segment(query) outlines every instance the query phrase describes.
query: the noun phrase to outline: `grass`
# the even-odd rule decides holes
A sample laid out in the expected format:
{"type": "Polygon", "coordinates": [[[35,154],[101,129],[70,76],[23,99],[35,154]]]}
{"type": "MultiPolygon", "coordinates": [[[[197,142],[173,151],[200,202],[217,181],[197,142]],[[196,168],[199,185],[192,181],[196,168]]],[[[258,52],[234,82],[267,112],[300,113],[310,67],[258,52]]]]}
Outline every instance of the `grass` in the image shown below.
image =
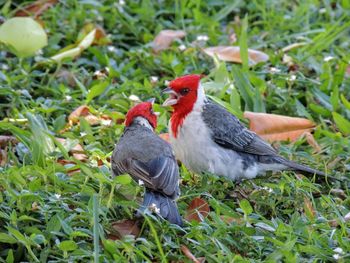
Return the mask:
{"type": "MultiPolygon", "coordinates": [[[[123,1],[61,1],[41,16],[49,36],[49,43],[38,56],[20,60],[9,53],[0,50],[0,134],[13,135],[22,143],[3,147],[9,160],[0,169],[0,262],[41,261],[98,262],[191,262],[179,249],[184,244],[197,258],[205,257],[207,262],[348,262],[350,258],[350,222],[343,218],[350,211],[349,181],[316,181],[312,178],[297,178],[293,172],[278,173],[238,184],[212,175],[199,176],[190,174],[185,167],[181,167],[181,197],[178,203],[182,216],[193,197],[200,196],[210,204],[211,212],[203,222],[186,222],[183,229],[151,216],[142,223],[140,236],[126,236],[120,240],[107,239],[113,221],[132,217],[143,189],[125,177],[118,179],[111,178],[108,159],[123,129],[123,125],[113,121],[111,125],[91,125],[83,119],[76,125],[64,130],[68,115],[76,108],[86,103],[92,113],[108,115],[115,120],[123,116],[133,103],[128,96],[136,94],[142,101],[154,96],[160,104],[164,99],[160,93],[165,81],[187,73],[203,73],[208,75],[207,93],[241,117],[244,110],[258,111],[309,118],[318,124],[314,136],[323,151],[316,154],[303,138],[292,144],[280,144],[279,151],[286,157],[328,172],[338,178],[350,178],[350,132],[347,123],[350,119],[350,78],[345,72],[350,60],[349,49],[350,6],[347,0],[329,1],[272,1],[130,1],[123,5],[123,1]],[[109,46],[94,46],[84,51],[79,58],[61,63],[39,66],[38,61],[56,54],[58,50],[75,42],[79,31],[87,21],[101,25],[109,35],[112,42],[109,46]],[[248,68],[246,57],[244,66],[216,61],[201,52],[201,46],[230,45],[229,37],[234,31],[238,39],[235,45],[258,49],[270,55],[270,61],[248,68]],[[181,29],[187,32],[186,38],[173,44],[171,49],[158,54],[152,54],[150,43],[161,29],[181,29]],[[88,162],[78,162],[54,137],[68,138],[71,145],[82,144],[88,155],[88,162]],[[106,67],[110,70],[105,80],[94,79],[93,73],[106,67]],[[280,49],[300,41],[307,44],[289,51],[287,58],[280,49]],[[193,43],[199,35],[208,35],[209,41],[193,43]],[[63,158],[77,163],[62,165],[56,161],[63,158]],[[70,169],[80,169],[72,176],[67,175],[70,169]],[[188,48],[184,51],[178,49],[181,44],[188,48]],[[228,88],[228,83],[234,83],[234,89],[228,88]],[[92,87],[96,93],[91,95],[92,87]]],[[[0,13],[5,19],[10,18],[21,1],[7,0],[0,13]]],[[[166,132],[169,113],[157,104],[155,109],[161,112],[157,132],[166,132]]]]}

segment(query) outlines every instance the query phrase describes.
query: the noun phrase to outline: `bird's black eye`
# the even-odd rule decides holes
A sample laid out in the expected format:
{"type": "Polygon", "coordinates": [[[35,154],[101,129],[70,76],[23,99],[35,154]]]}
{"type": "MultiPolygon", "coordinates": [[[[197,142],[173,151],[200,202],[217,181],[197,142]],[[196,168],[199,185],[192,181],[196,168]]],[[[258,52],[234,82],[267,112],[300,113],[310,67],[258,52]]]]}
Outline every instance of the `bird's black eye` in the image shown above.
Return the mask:
{"type": "Polygon", "coordinates": [[[190,90],[189,88],[183,88],[180,90],[180,94],[183,96],[188,94],[190,90]]]}

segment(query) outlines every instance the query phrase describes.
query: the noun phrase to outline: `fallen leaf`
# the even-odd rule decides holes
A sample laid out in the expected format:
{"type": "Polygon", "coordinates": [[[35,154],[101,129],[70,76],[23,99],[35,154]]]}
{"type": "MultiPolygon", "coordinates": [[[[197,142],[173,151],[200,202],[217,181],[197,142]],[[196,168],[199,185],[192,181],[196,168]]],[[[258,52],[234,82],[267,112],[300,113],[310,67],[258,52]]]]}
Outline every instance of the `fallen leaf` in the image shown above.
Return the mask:
{"type": "Polygon", "coordinates": [[[185,256],[193,262],[196,263],[200,263],[205,262],[205,258],[201,257],[203,258],[196,258],[192,253],[187,246],[183,245],[180,246],[181,250],[185,256]]]}
{"type": "Polygon", "coordinates": [[[59,1],[57,0],[38,0],[36,1],[23,7],[20,7],[18,11],[14,14],[15,17],[32,16],[37,17],[39,16],[46,10],[57,3],[59,1]]]}
{"type": "MultiPolygon", "coordinates": [[[[73,148],[71,148],[69,152],[72,153],[84,153],[84,149],[83,148],[80,144],[76,144],[73,148]]],[[[56,137],[55,139],[65,146],[67,146],[68,142],[67,144],[67,139],[63,138],[58,138],[56,137]]]]}
{"type": "Polygon", "coordinates": [[[85,24],[83,28],[80,31],[78,35],[77,42],[81,42],[92,30],[96,29],[96,31],[94,39],[92,44],[97,45],[104,45],[112,43],[110,42],[112,41],[108,38],[106,33],[102,27],[98,25],[96,25],[92,23],[87,23],[89,24],[85,24]]]}
{"type": "Polygon", "coordinates": [[[117,221],[112,223],[112,227],[113,233],[109,234],[108,237],[110,239],[117,240],[115,239],[120,239],[127,235],[132,235],[136,237],[140,234],[140,229],[136,220],[125,219],[123,220],[117,221]]]}
{"type": "Polygon", "coordinates": [[[84,117],[89,124],[94,125],[98,124],[100,121],[100,119],[96,116],[92,114],[91,113],[87,105],[84,105],[80,106],[71,113],[68,118],[69,124],[70,125],[72,125],[79,122],[79,118],[82,117],[84,117]]]}
{"type": "Polygon", "coordinates": [[[9,144],[11,143],[12,144],[17,144],[18,142],[18,141],[15,136],[12,136],[0,135],[0,147],[5,147],[9,144]]]}
{"type": "Polygon", "coordinates": [[[264,139],[271,142],[278,141],[293,141],[297,139],[301,136],[308,132],[310,133],[314,128],[315,124],[311,121],[307,119],[301,118],[278,115],[274,114],[258,113],[246,111],[244,113],[244,117],[250,120],[249,129],[255,132],[259,135],[264,139]]]}
{"type": "Polygon", "coordinates": [[[152,44],[153,51],[157,53],[160,51],[168,49],[173,41],[177,39],[180,39],[186,36],[186,32],[181,30],[161,30],[155,38],[152,44]]]}
{"type": "Polygon", "coordinates": [[[159,134],[159,137],[163,139],[164,140],[169,143],[170,142],[169,133],[161,133],[163,134],[159,134]]]}
{"type": "Polygon", "coordinates": [[[46,46],[48,42],[46,33],[40,24],[39,25],[36,21],[29,17],[13,17],[8,20],[0,26],[0,43],[7,45],[11,52],[15,54],[19,57],[26,57],[34,55],[37,51],[46,46]]]}
{"type": "Polygon", "coordinates": [[[297,43],[294,43],[287,46],[283,48],[282,47],[282,52],[287,52],[293,49],[301,47],[306,45],[310,43],[307,42],[301,42],[297,43]]]}
{"type": "Polygon", "coordinates": [[[196,220],[194,221],[200,222],[202,221],[200,217],[205,218],[209,215],[210,209],[208,203],[204,200],[198,197],[195,197],[189,205],[187,209],[185,219],[189,221],[196,220]],[[201,217],[199,215],[200,213],[201,217]]]}
{"type": "Polygon", "coordinates": [[[66,58],[74,58],[78,56],[86,49],[91,46],[95,39],[96,35],[97,29],[95,28],[81,40],[77,46],[67,50],[63,49],[66,50],[55,55],[50,58],[51,59],[57,62],[61,61],[66,58]]]}
{"type": "MultiPolygon", "coordinates": [[[[218,46],[214,47],[210,47],[203,49],[204,53],[214,58],[217,56],[219,60],[220,60],[228,62],[243,63],[242,62],[240,55],[240,47],[236,46],[218,46]]],[[[254,65],[260,62],[264,62],[269,60],[269,56],[263,52],[251,49],[248,49],[248,53],[249,63],[250,65],[254,65]]]]}

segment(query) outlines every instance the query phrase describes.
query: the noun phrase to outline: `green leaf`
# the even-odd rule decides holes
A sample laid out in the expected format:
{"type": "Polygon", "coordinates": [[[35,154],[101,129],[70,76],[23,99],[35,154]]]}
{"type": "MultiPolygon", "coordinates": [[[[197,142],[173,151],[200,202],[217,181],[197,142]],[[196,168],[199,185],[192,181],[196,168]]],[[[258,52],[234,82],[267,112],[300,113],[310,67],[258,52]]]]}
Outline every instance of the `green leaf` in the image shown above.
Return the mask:
{"type": "Polygon", "coordinates": [[[8,20],[0,26],[0,41],[8,45],[12,52],[13,52],[19,57],[25,57],[34,55],[37,51],[47,45],[47,36],[40,24],[33,19],[29,17],[15,17],[8,20]]]}
{"type": "Polygon", "coordinates": [[[248,110],[253,111],[254,105],[253,97],[254,97],[253,87],[251,85],[246,75],[244,75],[240,69],[237,66],[233,65],[232,67],[232,71],[234,79],[235,85],[237,88],[245,103],[245,110],[248,110]]]}
{"type": "Polygon", "coordinates": [[[6,259],[6,263],[13,263],[14,262],[14,258],[13,251],[12,249],[9,249],[6,259]]]}
{"type": "Polygon", "coordinates": [[[242,25],[240,39],[239,43],[240,45],[240,55],[242,62],[243,67],[243,71],[246,72],[249,70],[249,64],[248,49],[247,36],[248,20],[248,16],[247,13],[242,21],[242,25]]]}
{"type": "Polygon", "coordinates": [[[99,83],[98,83],[93,86],[92,87],[89,91],[87,95],[86,103],[88,104],[92,99],[98,96],[104,92],[107,87],[108,87],[109,83],[108,81],[104,81],[99,83]]]}
{"type": "Polygon", "coordinates": [[[327,109],[323,107],[316,104],[310,103],[309,106],[310,109],[316,113],[321,115],[325,117],[330,117],[332,112],[327,109]]]}
{"type": "Polygon", "coordinates": [[[16,238],[13,237],[5,233],[0,233],[0,243],[4,243],[13,244],[17,243],[17,242],[16,238]]]}
{"type": "Polygon", "coordinates": [[[333,118],[337,126],[341,132],[345,135],[350,135],[350,121],[346,120],[343,116],[335,112],[332,112],[333,118]]]}
{"type": "Polygon", "coordinates": [[[349,110],[350,110],[350,103],[345,97],[343,94],[340,94],[340,98],[344,106],[349,110]]]}
{"type": "Polygon", "coordinates": [[[58,248],[63,251],[72,251],[78,248],[77,243],[72,240],[65,240],[67,241],[62,241],[59,245],[58,243],[58,248]]]}
{"type": "Polygon", "coordinates": [[[243,210],[244,214],[248,215],[252,213],[253,211],[253,209],[250,204],[248,200],[244,199],[242,199],[239,204],[240,208],[243,210]]]}
{"type": "Polygon", "coordinates": [[[122,175],[116,176],[114,180],[115,183],[122,185],[127,185],[131,183],[132,179],[128,174],[124,174],[122,175]]]}
{"type": "Polygon", "coordinates": [[[19,231],[18,230],[11,227],[7,227],[8,230],[18,241],[27,246],[30,246],[31,244],[31,242],[19,231]]]}

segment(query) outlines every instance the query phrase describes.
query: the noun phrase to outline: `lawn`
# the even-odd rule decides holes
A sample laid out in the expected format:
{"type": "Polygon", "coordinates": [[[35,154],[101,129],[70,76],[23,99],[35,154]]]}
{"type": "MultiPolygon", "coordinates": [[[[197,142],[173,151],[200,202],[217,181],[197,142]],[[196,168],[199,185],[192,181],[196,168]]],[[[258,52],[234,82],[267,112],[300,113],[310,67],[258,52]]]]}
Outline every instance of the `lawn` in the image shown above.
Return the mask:
{"type": "MultiPolygon", "coordinates": [[[[13,54],[13,48],[0,44],[0,262],[318,262],[350,262],[350,35],[350,2],[346,0],[280,1],[276,0],[246,1],[211,0],[158,1],[60,0],[48,1],[30,14],[43,26],[48,38],[48,44],[33,55],[23,56],[13,54]],[[250,125],[243,112],[262,112],[309,119],[313,124],[305,129],[307,136],[297,136],[293,142],[273,140],[273,144],[283,156],[325,172],[333,178],[306,177],[294,172],[268,173],[265,177],[237,183],[210,174],[202,175],[193,174],[180,164],[181,180],[181,194],[178,204],[181,215],[187,218],[183,227],[173,225],[153,215],[135,219],[135,212],[142,199],[143,187],[132,181],[128,174],[112,179],[109,160],[115,145],[124,128],[123,121],[127,110],[137,102],[156,97],[155,110],[161,112],[156,133],[166,133],[170,110],[161,106],[165,98],[160,91],[175,77],[192,73],[205,74],[203,81],[208,95],[250,125]],[[206,47],[237,46],[241,50],[233,57],[208,56],[206,47]],[[153,41],[158,33],[164,30],[180,30],[176,37],[153,41]],[[248,57],[254,49],[260,52],[257,61],[248,57]],[[59,53],[77,47],[79,52],[75,54],[59,53]],[[93,42],[88,39],[92,30],[97,30],[93,42]],[[197,215],[189,216],[193,207],[197,215]]],[[[0,24],[10,19],[32,1],[2,0],[0,6],[0,24]]],[[[25,41],[16,44],[28,45],[25,41]]],[[[266,119],[266,124],[275,120],[266,119]]]]}

